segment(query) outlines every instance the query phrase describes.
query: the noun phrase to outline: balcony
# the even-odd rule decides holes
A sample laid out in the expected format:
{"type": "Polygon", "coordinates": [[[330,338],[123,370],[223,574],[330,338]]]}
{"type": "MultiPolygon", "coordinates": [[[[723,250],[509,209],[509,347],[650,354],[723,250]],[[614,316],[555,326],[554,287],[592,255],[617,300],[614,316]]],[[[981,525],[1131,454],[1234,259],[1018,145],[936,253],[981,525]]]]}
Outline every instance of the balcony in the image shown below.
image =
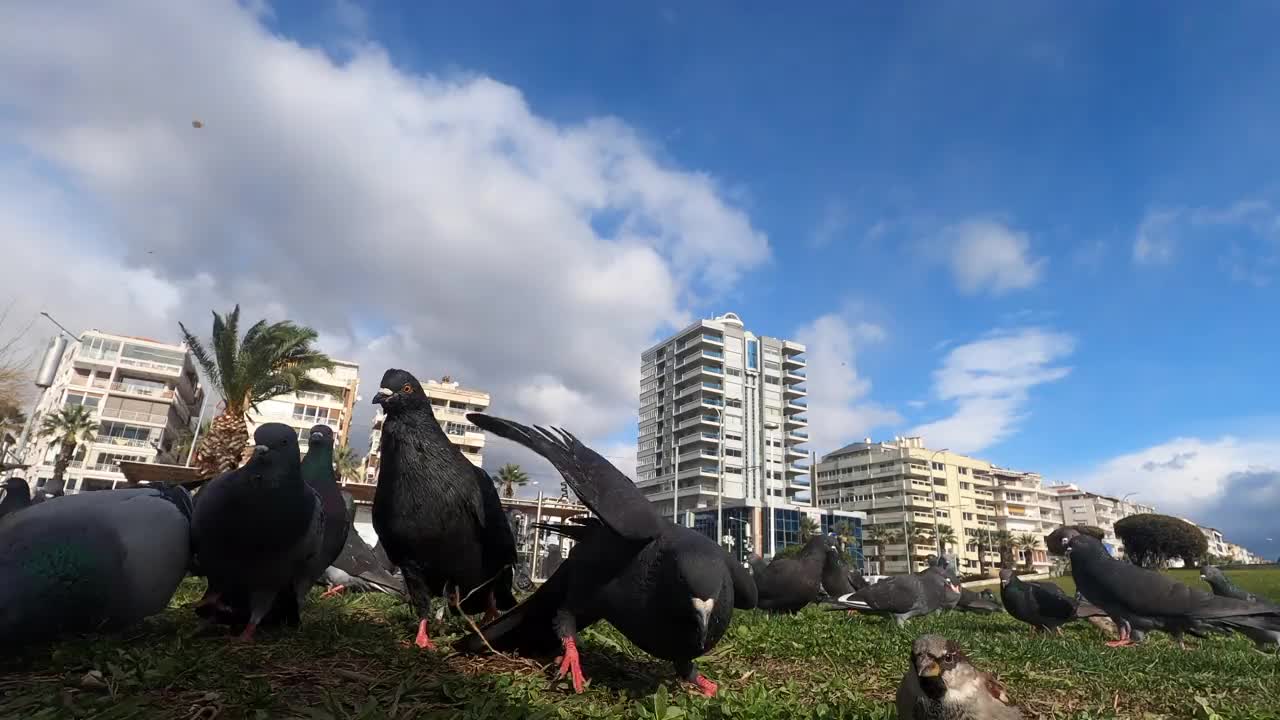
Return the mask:
{"type": "Polygon", "coordinates": [[[702,386],[698,384],[692,384],[678,391],[675,397],[678,400],[690,396],[695,393],[700,392],[702,386]]]}
{"type": "Polygon", "coordinates": [[[126,357],[120,357],[118,362],[122,365],[146,372],[175,378],[181,376],[183,367],[126,357]]]}
{"type": "Polygon", "coordinates": [[[791,430],[788,434],[789,439],[807,441],[810,435],[805,431],[797,430],[791,430]]]}
{"type": "Polygon", "coordinates": [[[115,365],[119,359],[119,350],[111,352],[104,352],[100,350],[90,350],[82,346],[75,358],[75,363],[101,367],[110,367],[115,365]]]}
{"type": "Polygon", "coordinates": [[[788,415],[784,421],[784,425],[789,428],[794,427],[807,427],[807,418],[797,414],[798,415],[788,415]]]}
{"type": "Polygon", "coordinates": [[[808,457],[808,453],[798,449],[793,446],[789,446],[786,450],[786,455],[793,457],[799,457],[801,458],[808,457]]]}
{"type": "Polygon", "coordinates": [[[167,415],[158,415],[133,411],[114,409],[103,409],[100,413],[103,418],[145,423],[152,425],[165,426],[167,423],[167,415]]]}
{"type": "Polygon", "coordinates": [[[719,382],[704,381],[701,386],[704,390],[723,393],[723,384],[719,382]]]}
{"type": "Polygon", "coordinates": [[[133,447],[147,449],[154,449],[149,440],[109,436],[100,434],[95,437],[94,443],[125,447],[133,447]]]}
{"type": "Polygon", "coordinates": [[[805,371],[796,369],[787,369],[785,372],[786,378],[797,382],[801,382],[807,379],[807,374],[805,371]]]}
{"type": "Polygon", "coordinates": [[[152,387],[126,383],[116,382],[110,384],[109,389],[113,392],[137,396],[154,398],[171,399],[175,397],[175,392],[173,389],[152,387]]]}
{"type": "MultiPolygon", "coordinates": [[[[311,425],[324,424],[334,428],[339,428],[339,423],[338,418],[319,418],[312,416],[308,416],[302,413],[292,413],[292,419],[297,422],[310,423],[311,425]]],[[[462,433],[453,433],[457,435],[462,433]]]]}
{"type": "Polygon", "coordinates": [[[802,368],[806,366],[805,360],[795,355],[788,355],[783,358],[783,366],[789,374],[793,368],[802,368]]]}
{"type": "Polygon", "coordinates": [[[807,389],[801,387],[797,384],[791,384],[784,386],[783,391],[784,397],[789,398],[797,398],[807,396],[807,389]]]}
{"type": "Polygon", "coordinates": [[[799,413],[807,410],[807,403],[800,400],[788,400],[785,405],[784,410],[788,413],[799,413]]]}

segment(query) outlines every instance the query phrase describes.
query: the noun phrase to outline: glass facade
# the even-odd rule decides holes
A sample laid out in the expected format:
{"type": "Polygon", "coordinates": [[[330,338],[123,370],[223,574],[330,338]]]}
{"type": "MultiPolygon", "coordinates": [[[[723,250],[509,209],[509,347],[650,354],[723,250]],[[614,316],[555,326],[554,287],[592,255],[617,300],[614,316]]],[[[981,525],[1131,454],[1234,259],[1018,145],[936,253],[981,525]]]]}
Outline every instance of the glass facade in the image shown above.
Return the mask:
{"type": "Polygon", "coordinates": [[[758,341],[754,340],[747,340],[747,368],[753,370],[758,370],[758,341]]]}
{"type": "MultiPolygon", "coordinates": [[[[761,508],[766,546],[758,549],[753,547],[751,528],[753,508],[740,506],[723,508],[723,533],[732,538],[732,554],[741,560],[753,553],[766,554],[769,532],[774,532],[775,552],[780,552],[787,546],[800,544],[800,528],[801,516],[807,513],[792,509],[774,508],[775,521],[771,522],[768,508],[761,508]]],[[[853,567],[863,568],[862,533],[862,523],[861,518],[838,516],[825,511],[820,517],[819,527],[821,532],[828,535],[835,534],[835,526],[846,522],[852,538],[847,547],[853,567]]],[[[690,517],[692,529],[711,539],[716,540],[716,512],[713,507],[689,513],[681,517],[682,524],[690,517]]]]}

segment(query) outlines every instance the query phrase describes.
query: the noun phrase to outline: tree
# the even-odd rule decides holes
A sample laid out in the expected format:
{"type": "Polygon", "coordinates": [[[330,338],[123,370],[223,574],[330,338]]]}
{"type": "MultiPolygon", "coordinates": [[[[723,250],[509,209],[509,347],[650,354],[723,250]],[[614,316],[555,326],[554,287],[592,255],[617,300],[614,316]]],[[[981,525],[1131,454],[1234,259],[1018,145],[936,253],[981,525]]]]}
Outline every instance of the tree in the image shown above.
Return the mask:
{"type": "Polygon", "coordinates": [[[308,376],[313,370],[331,370],[333,362],[313,346],[318,335],[314,330],[286,321],[269,324],[262,319],[250,327],[241,339],[239,332],[240,309],[237,304],[225,317],[213,312],[212,332],[207,345],[180,323],[182,334],[208,381],[223,396],[223,409],[200,440],[194,463],[201,477],[212,477],[238,467],[246,450],[249,438],[246,421],[246,412],[264,400],[290,392],[320,390],[320,385],[308,376]]]}
{"type": "Polygon", "coordinates": [[[1027,532],[1018,535],[1015,540],[1017,545],[1025,554],[1024,559],[1025,567],[1028,571],[1033,568],[1033,559],[1034,551],[1038,546],[1040,542],[1040,538],[1033,533],[1027,532]]]}
{"type": "Polygon", "coordinates": [[[359,482],[361,473],[361,457],[348,444],[335,447],[334,458],[335,471],[340,482],[359,482]]]}
{"type": "Polygon", "coordinates": [[[513,498],[517,488],[522,487],[529,483],[529,477],[518,464],[508,463],[500,467],[494,479],[495,484],[501,489],[503,497],[513,498]]]}
{"type": "Polygon", "coordinates": [[[1006,530],[999,530],[992,534],[992,543],[999,553],[1001,557],[1001,568],[1012,568],[1015,564],[1013,561],[1014,539],[1010,532],[1006,530]]]}
{"type": "Polygon", "coordinates": [[[21,342],[32,323],[18,329],[5,329],[9,319],[11,304],[0,310],[0,416],[5,412],[20,411],[29,379],[28,374],[31,363],[31,357],[20,354],[21,342]]]}
{"type": "Polygon", "coordinates": [[[808,515],[801,515],[799,522],[799,540],[802,545],[820,533],[820,529],[817,523],[808,515]]]}
{"type": "Polygon", "coordinates": [[[1205,537],[1195,525],[1175,517],[1157,514],[1140,514],[1126,517],[1115,523],[1115,532],[1124,545],[1126,558],[1132,563],[1150,568],[1164,567],[1169,559],[1180,558],[1191,568],[1208,552],[1208,544],[1205,537]]]}
{"type": "Polygon", "coordinates": [[[944,549],[954,546],[958,541],[954,528],[946,524],[939,524],[937,527],[937,536],[938,540],[942,545],[944,549]]]}
{"type": "Polygon", "coordinates": [[[80,442],[90,440],[98,431],[98,423],[94,420],[90,408],[83,405],[67,405],[45,416],[39,431],[40,437],[54,437],[61,448],[56,458],[53,477],[45,487],[46,494],[58,496],[63,494],[65,483],[65,472],[75,453],[80,442]]]}
{"type": "Polygon", "coordinates": [[[849,552],[850,548],[856,548],[856,538],[854,529],[848,521],[844,520],[840,520],[833,525],[832,529],[839,545],[841,562],[846,564],[851,558],[849,552]]]}
{"type": "Polygon", "coordinates": [[[1044,543],[1048,553],[1054,556],[1066,557],[1065,548],[1063,541],[1063,537],[1067,531],[1072,530],[1092,536],[1101,541],[1105,541],[1106,535],[1104,530],[1095,526],[1077,525],[1071,525],[1058,528],[1044,538],[1044,543]]]}
{"type": "Polygon", "coordinates": [[[26,417],[19,407],[0,401],[0,467],[10,460],[8,453],[10,445],[14,444],[20,436],[26,423],[26,417]]]}

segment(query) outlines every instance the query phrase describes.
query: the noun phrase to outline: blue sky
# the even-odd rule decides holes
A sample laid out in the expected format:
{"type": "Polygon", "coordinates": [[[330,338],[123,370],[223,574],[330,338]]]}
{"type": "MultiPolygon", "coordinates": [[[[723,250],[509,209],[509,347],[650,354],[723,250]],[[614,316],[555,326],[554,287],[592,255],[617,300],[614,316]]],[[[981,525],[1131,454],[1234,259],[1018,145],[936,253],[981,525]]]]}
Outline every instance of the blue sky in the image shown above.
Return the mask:
{"type": "MultiPolygon", "coordinates": [[[[634,435],[626,381],[533,347],[508,357],[479,342],[432,343],[460,311],[439,298],[421,297],[410,320],[390,309],[404,286],[389,282],[385,266],[403,263],[380,238],[414,236],[457,272],[484,277],[506,253],[502,242],[447,236],[453,227],[484,228],[547,257],[567,250],[526,229],[555,213],[536,205],[511,211],[504,176],[422,175],[462,140],[450,134],[401,169],[395,148],[434,136],[425,115],[464,126],[496,126],[495,157],[537,176],[518,196],[562,193],[596,235],[577,293],[631,319],[607,356],[634,364],[647,341],[694,317],[734,310],[758,332],[816,340],[813,429],[830,444],[868,434],[880,438],[923,428],[983,458],[1120,493],[1135,489],[1177,512],[1215,507],[1207,523],[1233,520],[1255,545],[1274,533],[1267,518],[1240,519],[1221,501],[1232,473],[1274,473],[1280,462],[1274,369],[1280,366],[1273,316],[1280,303],[1280,142],[1280,54],[1273,39],[1280,8],[1253,2],[1217,7],[1147,3],[960,3],[836,4],[802,13],[760,3],[632,4],[401,3],[347,1],[218,6],[203,19],[207,40],[188,38],[161,4],[141,2],[107,26],[106,37],[147,50],[120,63],[118,97],[43,78],[85,67],[98,49],[20,45],[1,56],[0,119],[12,133],[0,153],[28,159],[6,180],[30,193],[31,176],[63,190],[45,216],[14,200],[12,224],[114,257],[122,277],[152,277],[177,289],[171,308],[135,299],[162,329],[191,308],[236,299],[264,314],[287,313],[318,325],[336,348],[367,363],[370,385],[399,349],[498,388],[508,374],[529,375],[507,394],[512,411],[572,425],[574,404],[592,406],[575,417],[620,459],[634,435]],[[319,293],[307,304],[263,278],[248,283],[229,257],[277,259],[278,228],[306,226],[306,212],[335,198],[361,197],[360,210],[395,230],[355,226],[331,240],[319,219],[311,243],[322,254],[346,252],[373,266],[360,290],[319,293]],[[378,183],[390,166],[427,190],[453,185],[497,200],[458,224],[405,215],[406,199],[378,183]],[[585,144],[598,156],[642,160],[653,167],[597,199],[578,176],[538,175],[585,144]],[[204,150],[154,138],[136,129],[205,117],[204,150]],[[191,152],[196,159],[165,169],[121,169],[121,146],[143,157],[191,152]],[[216,237],[196,237],[183,218],[231,219],[216,237]],[[251,169],[253,193],[220,161],[239,152],[251,169]],[[1188,452],[1198,459],[1165,475],[1149,469],[1188,452]],[[365,142],[371,171],[339,151],[365,142]],[[322,186],[304,204],[291,205],[298,184],[322,186]],[[192,246],[209,253],[203,276],[189,261],[192,246]],[[633,284],[622,298],[605,292],[624,275],[633,284]],[[110,237],[124,238],[125,252],[105,252],[110,237]],[[243,238],[275,227],[265,244],[243,238]],[[101,136],[75,128],[101,120],[101,136]],[[730,249],[728,264],[708,248],[730,249]],[[168,202],[183,212],[157,216],[168,202]],[[681,257],[697,269],[682,277],[681,257]]],[[[539,302],[535,287],[505,309],[476,309],[472,327],[491,327],[539,302]]],[[[28,30],[57,19],[62,7],[31,4],[28,30]]],[[[330,263],[297,282],[349,283],[330,263]]],[[[548,342],[565,348],[590,341],[548,331],[548,342]]],[[[70,305],[60,311],[88,324],[107,324],[70,305]]],[[[1280,479],[1260,486],[1280,503],[1280,479]]],[[[593,182],[612,189],[616,166],[593,182]]],[[[607,315],[576,320],[601,329],[607,315]]]]}

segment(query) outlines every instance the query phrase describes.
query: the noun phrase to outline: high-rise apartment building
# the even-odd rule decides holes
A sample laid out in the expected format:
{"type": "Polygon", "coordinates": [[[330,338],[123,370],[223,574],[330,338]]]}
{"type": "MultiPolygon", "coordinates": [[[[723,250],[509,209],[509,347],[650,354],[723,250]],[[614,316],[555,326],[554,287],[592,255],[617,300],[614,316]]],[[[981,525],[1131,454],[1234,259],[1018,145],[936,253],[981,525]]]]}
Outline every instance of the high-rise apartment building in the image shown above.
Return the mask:
{"type": "Polygon", "coordinates": [[[346,445],[349,437],[351,421],[359,390],[359,365],[353,362],[335,360],[331,371],[312,370],[308,377],[321,386],[311,391],[282,394],[258,403],[256,408],[250,408],[246,419],[250,435],[262,424],[277,422],[292,426],[298,433],[301,452],[306,452],[310,428],[318,424],[327,424],[334,430],[336,446],[346,445]]]}
{"type": "Polygon", "coordinates": [[[887,442],[872,442],[870,438],[846,446],[824,456],[818,464],[815,481],[819,506],[866,512],[863,537],[869,572],[891,574],[918,570],[926,566],[927,556],[944,554],[952,557],[959,573],[974,573],[991,568],[1001,560],[991,537],[999,530],[996,497],[997,484],[989,462],[943,450],[929,450],[920,437],[906,437],[887,442]]]}
{"type": "Polygon", "coordinates": [[[994,489],[998,529],[1009,533],[1013,540],[1019,565],[1029,564],[1035,569],[1042,572],[1049,570],[1051,563],[1043,538],[1064,524],[1062,508],[1056,493],[1043,485],[1043,480],[1038,473],[1017,471],[991,466],[991,476],[995,482],[994,489]]]}
{"type": "Polygon", "coordinates": [[[1154,513],[1153,507],[1127,501],[1127,497],[1119,499],[1087,491],[1074,484],[1051,485],[1048,489],[1056,495],[1059,500],[1063,515],[1063,525],[1084,525],[1098,527],[1105,532],[1104,544],[1115,557],[1123,557],[1123,542],[1116,536],[1114,526],[1117,521],[1130,515],[1154,513]]]}
{"type": "Polygon", "coordinates": [[[59,438],[39,435],[44,418],[67,405],[89,406],[99,427],[91,440],[80,443],[67,470],[65,491],[108,489],[125,482],[118,465],[120,461],[184,463],[183,436],[193,430],[205,396],[187,346],[91,330],[80,335],[78,341],[55,340],[42,365],[36,384],[44,389],[31,418],[31,429],[24,450],[27,479],[35,485],[51,478],[60,448],[59,438]]]}
{"type": "Polygon", "coordinates": [[[637,485],[661,512],[685,522],[686,514],[721,507],[739,508],[728,522],[719,516],[720,535],[733,534],[721,521],[736,525],[739,542],[745,542],[748,525],[753,546],[766,556],[776,551],[781,528],[761,509],[810,507],[807,454],[802,447],[808,440],[804,345],[792,341],[757,335],[745,329],[742,320],[733,312],[711,319],[697,321],[642,353],[637,464],[637,485]]]}
{"type": "MultiPolygon", "coordinates": [[[[429,380],[422,383],[424,394],[430,399],[435,417],[452,442],[460,448],[468,459],[478,467],[482,467],[485,442],[484,431],[469,422],[464,415],[470,412],[486,412],[490,404],[490,395],[486,392],[461,387],[458,382],[446,377],[439,381],[429,380]]],[[[381,434],[385,415],[379,407],[373,420],[369,450],[365,463],[363,478],[365,483],[371,484],[376,483],[380,459],[381,434]]]]}

